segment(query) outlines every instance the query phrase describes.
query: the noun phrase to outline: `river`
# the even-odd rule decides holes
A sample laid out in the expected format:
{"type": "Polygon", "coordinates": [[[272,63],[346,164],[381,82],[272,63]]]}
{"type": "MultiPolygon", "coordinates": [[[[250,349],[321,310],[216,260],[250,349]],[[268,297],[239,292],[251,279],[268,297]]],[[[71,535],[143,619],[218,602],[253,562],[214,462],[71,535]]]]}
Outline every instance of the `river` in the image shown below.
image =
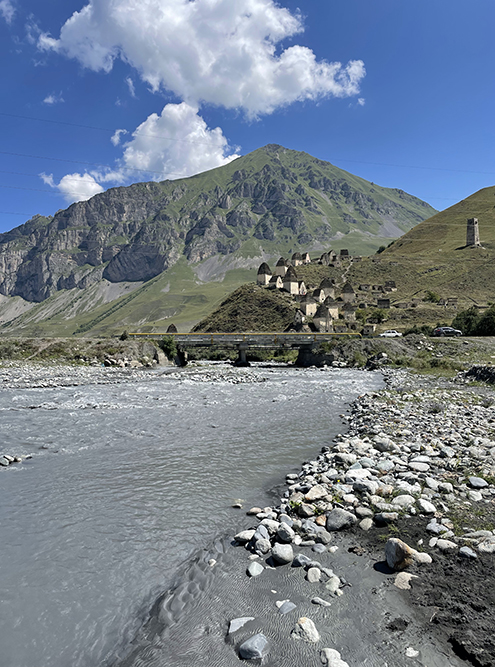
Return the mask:
{"type": "Polygon", "coordinates": [[[87,368],[88,381],[78,379],[73,386],[3,388],[0,393],[1,452],[16,455],[32,453],[33,459],[0,470],[1,526],[0,559],[0,667],[94,667],[110,664],[118,651],[127,645],[140,627],[154,599],[171,584],[178,567],[192,552],[228,529],[234,529],[242,511],[231,507],[239,497],[248,505],[268,501],[267,491],[345,428],[339,415],[358,394],[383,386],[381,375],[346,369],[298,369],[260,365],[241,371],[218,365],[171,373],[158,370],[127,379],[123,372],[113,384],[94,384],[87,368]]]}

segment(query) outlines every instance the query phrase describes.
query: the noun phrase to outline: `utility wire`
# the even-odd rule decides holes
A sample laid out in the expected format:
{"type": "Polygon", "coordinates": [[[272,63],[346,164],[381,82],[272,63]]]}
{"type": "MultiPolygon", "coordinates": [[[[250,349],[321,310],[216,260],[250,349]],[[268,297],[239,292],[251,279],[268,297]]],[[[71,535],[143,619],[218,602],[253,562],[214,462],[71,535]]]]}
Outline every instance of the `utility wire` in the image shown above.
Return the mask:
{"type": "MultiPolygon", "coordinates": [[[[415,165],[403,165],[355,160],[337,157],[333,157],[332,160],[343,162],[348,162],[358,164],[363,164],[375,166],[381,166],[405,169],[417,169],[449,172],[456,173],[464,173],[495,176],[495,172],[490,172],[471,170],[444,168],[415,165]]],[[[0,116],[29,120],[72,127],[115,133],[116,129],[105,128],[91,125],[78,124],[55,120],[0,112],[0,116]]],[[[195,145],[210,145],[208,142],[192,141],[188,139],[177,139],[162,135],[139,132],[137,137],[147,137],[164,139],[176,143],[185,143],[195,145]]],[[[137,171],[148,171],[146,170],[134,169],[137,171]]],[[[150,173],[164,173],[162,172],[154,172],[150,171],[150,173]]],[[[38,157],[36,156],[24,156],[27,157],[38,157]]],[[[82,164],[94,164],[92,163],[81,163],[82,164]]],[[[54,158],[43,158],[46,159],[56,159],[54,158]]]]}
{"type": "MultiPolygon", "coordinates": [[[[46,119],[0,112],[0,116],[15,118],[26,120],[31,120],[41,122],[78,128],[89,129],[106,132],[111,132],[113,135],[118,130],[114,128],[113,129],[81,124],[78,124],[50,119],[46,119]]],[[[166,136],[142,132],[133,131],[137,133],[136,137],[143,137],[158,138],[177,143],[182,143],[202,145],[206,145],[210,146],[211,144],[207,142],[196,141],[192,141],[188,139],[179,139],[166,136]]],[[[132,135],[134,132],[125,132],[132,135]]]]}

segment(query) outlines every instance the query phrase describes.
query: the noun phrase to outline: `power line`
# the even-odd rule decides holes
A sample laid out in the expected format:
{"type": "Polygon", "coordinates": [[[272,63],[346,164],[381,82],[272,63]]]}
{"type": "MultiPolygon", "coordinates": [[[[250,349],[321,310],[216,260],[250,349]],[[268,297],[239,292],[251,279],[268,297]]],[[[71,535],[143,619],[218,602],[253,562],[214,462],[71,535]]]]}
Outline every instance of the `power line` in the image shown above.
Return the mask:
{"type": "MultiPolygon", "coordinates": [[[[356,160],[336,157],[332,157],[332,160],[357,164],[363,164],[375,166],[381,166],[405,169],[416,169],[473,174],[494,176],[495,172],[490,172],[471,170],[444,168],[416,165],[404,165],[356,160]]],[[[15,118],[66,126],[115,133],[117,129],[106,128],[89,125],[72,123],[64,121],[0,112],[0,116],[15,118]]],[[[139,132],[137,136],[142,137],[158,138],[177,143],[185,143],[195,145],[210,145],[208,142],[192,141],[188,139],[178,139],[162,135],[139,132]]],[[[151,170],[143,170],[135,168],[125,167],[125,169],[131,169],[135,171],[142,171],[152,173],[165,173],[151,170]]],[[[79,162],[81,164],[96,164],[92,163],[79,162]]],[[[68,162],[78,162],[75,161],[65,160],[68,162]]],[[[55,158],[42,158],[45,159],[57,159],[55,158]]],[[[27,157],[38,157],[36,156],[24,156],[27,157]]]]}
{"type": "MultiPolygon", "coordinates": [[[[67,163],[80,164],[108,169],[112,170],[113,168],[108,165],[101,163],[96,163],[77,160],[66,159],[46,156],[32,155],[28,154],[0,151],[0,155],[5,155],[35,159],[49,160],[54,161],[67,163]]],[[[135,171],[145,173],[152,173],[159,174],[170,173],[174,175],[179,175],[185,177],[181,174],[170,172],[158,171],[127,167],[119,167],[119,169],[131,171],[135,171]]]]}
{"type": "MultiPolygon", "coordinates": [[[[113,129],[81,124],[72,123],[63,121],[26,116],[0,112],[0,116],[43,122],[71,127],[96,130],[99,131],[115,133],[118,130],[114,128],[113,129]]],[[[158,138],[177,143],[185,143],[195,145],[206,145],[210,146],[210,142],[192,141],[188,139],[179,139],[162,135],[147,133],[139,131],[136,137],[143,137],[158,138]]],[[[131,133],[127,131],[125,132],[131,134],[131,133]]]]}

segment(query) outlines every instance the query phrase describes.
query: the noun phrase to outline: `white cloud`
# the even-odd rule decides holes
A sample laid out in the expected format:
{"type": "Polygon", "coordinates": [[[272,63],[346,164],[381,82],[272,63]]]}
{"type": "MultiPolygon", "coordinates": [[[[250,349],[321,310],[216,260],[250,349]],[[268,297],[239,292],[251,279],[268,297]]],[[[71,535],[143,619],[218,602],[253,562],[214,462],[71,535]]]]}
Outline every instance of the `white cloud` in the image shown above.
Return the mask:
{"type": "Polygon", "coordinates": [[[365,99],[363,98],[358,98],[357,103],[360,106],[364,106],[365,104],[365,99]]]}
{"type": "Polygon", "coordinates": [[[229,154],[228,143],[220,127],[209,129],[205,121],[198,113],[198,109],[185,103],[166,105],[160,115],[152,114],[134,131],[132,140],[124,144],[124,154],[120,163],[121,167],[156,172],[154,179],[176,178],[188,176],[224,165],[240,156],[234,153],[229,154]]]}
{"type": "Polygon", "coordinates": [[[128,86],[131,97],[136,98],[135,88],[134,83],[131,77],[127,77],[125,81],[128,86]]]}
{"type": "Polygon", "coordinates": [[[96,71],[111,72],[115,59],[120,58],[134,67],[155,92],[160,89],[170,90],[191,106],[209,103],[226,107],[243,109],[249,117],[255,117],[296,101],[313,100],[329,96],[344,97],[358,94],[360,82],[366,73],[361,60],[351,61],[346,65],[317,60],[313,51],[306,47],[295,45],[283,50],[281,42],[303,31],[301,18],[271,0],[91,0],[82,10],[73,14],[63,26],[58,39],[42,33],[37,43],[42,50],[53,50],[78,60],[83,66],[96,71]]]}
{"type": "MultiPolygon", "coordinates": [[[[165,105],[161,114],[151,114],[132,134],[132,139],[123,145],[124,150],[122,158],[116,162],[116,168],[82,174],[66,174],[57,185],[52,175],[40,174],[43,182],[62,193],[68,202],[85,200],[104,190],[102,183],[119,184],[139,180],[151,179],[156,181],[190,176],[224,165],[240,156],[229,149],[228,143],[220,128],[210,129],[196,108],[185,103],[165,105]]],[[[128,134],[126,130],[118,129],[110,139],[115,146],[119,144],[121,135],[128,134]]]]}
{"type": "Polygon", "coordinates": [[[15,13],[15,9],[11,1],[12,0],[0,0],[0,14],[7,23],[11,24],[15,13]]]}
{"type": "Polygon", "coordinates": [[[48,175],[42,172],[40,176],[44,183],[57,190],[64,196],[65,200],[69,203],[86,200],[99,193],[105,190],[95,179],[91,174],[87,173],[81,174],[77,173],[65,175],[58,184],[54,180],[53,175],[48,175]]]}
{"type": "Polygon", "coordinates": [[[121,135],[123,135],[128,134],[127,130],[123,129],[117,129],[111,138],[111,141],[114,146],[118,146],[120,144],[121,140],[121,135]]]}
{"type": "Polygon", "coordinates": [[[50,105],[53,105],[58,103],[62,103],[65,101],[63,97],[61,92],[58,94],[53,94],[47,95],[43,101],[43,103],[50,105]]]}

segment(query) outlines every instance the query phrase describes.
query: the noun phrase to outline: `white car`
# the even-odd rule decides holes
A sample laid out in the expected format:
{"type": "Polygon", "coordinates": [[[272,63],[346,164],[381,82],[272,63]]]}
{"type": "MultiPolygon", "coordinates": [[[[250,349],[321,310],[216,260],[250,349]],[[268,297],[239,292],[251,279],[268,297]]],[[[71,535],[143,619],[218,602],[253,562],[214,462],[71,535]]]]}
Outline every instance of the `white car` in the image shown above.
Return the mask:
{"type": "Polygon", "coordinates": [[[402,335],[402,333],[398,332],[395,330],[388,330],[384,332],[379,334],[379,337],[401,337],[402,335]]]}

